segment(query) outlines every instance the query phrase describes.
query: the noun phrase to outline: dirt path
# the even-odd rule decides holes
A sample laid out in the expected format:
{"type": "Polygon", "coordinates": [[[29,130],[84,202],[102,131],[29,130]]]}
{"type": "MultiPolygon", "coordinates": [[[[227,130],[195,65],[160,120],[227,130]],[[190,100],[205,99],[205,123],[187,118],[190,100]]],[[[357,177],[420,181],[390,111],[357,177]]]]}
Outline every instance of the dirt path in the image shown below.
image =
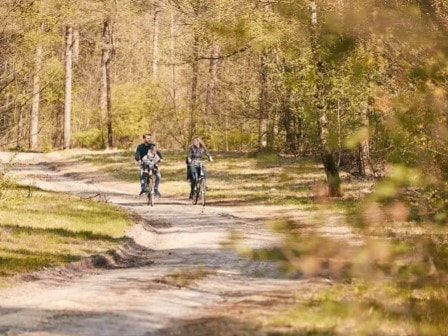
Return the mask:
{"type": "MultiPolygon", "coordinates": [[[[127,235],[135,243],[134,250],[127,253],[140,261],[123,267],[78,271],[74,274],[51,271],[45,272],[37,279],[0,292],[0,335],[168,335],[175,330],[177,321],[191,317],[200,317],[209,307],[220,305],[243,296],[255,296],[275,290],[292,288],[301,281],[282,279],[274,264],[265,262],[250,262],[221,247],[221,243],[226,240],[230,228],[246,234],[248,244],[255,246],[265,246],[274,242],[272,235],[264,228],[262,212],[248,209],[239,212],[231,208],[208,207],[204,210],[199,206],[195,207],[183,200],[161,199],[153,209],[144,204],[144,199],[136,196],[139,186],[114,180],[100,173],[92,166],[58,154],[20,154],[14,161],[19,163],[11,172],[24,178],[24,182],[49,190],[73,193],[83,197],[94,196],[100,194],[111,202],[138,214],[145,222],[132,227],[127,235]]],[[[0,160],[6,161],[9,154],[2,153],[0,160]]]]}

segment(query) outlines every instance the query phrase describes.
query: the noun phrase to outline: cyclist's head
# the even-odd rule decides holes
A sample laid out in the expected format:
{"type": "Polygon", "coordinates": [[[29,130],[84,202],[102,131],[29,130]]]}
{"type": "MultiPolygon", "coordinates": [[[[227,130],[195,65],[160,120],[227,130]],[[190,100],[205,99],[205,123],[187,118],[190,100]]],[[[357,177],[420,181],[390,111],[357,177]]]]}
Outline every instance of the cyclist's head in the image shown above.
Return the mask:
{"type": "Polygon", "coordinates": [[[192,144],[192,145],[196,147],[200,147],[205,148],[205,145],[203,141],[200,137],[197,137],[193,139],[192,144]]]}
{"type": "Polygon", "coordinates": [[[153,143],[152,142],[149,146],[149,150],[152,152],[155,152],[156,150],[156,145],[153,143]]]}
{"type": "Polygon", "coordinates": [[[144,133],[142,137],[144,142],[147,144],[151,143],[152,138],[151,133],[144,133]]]}

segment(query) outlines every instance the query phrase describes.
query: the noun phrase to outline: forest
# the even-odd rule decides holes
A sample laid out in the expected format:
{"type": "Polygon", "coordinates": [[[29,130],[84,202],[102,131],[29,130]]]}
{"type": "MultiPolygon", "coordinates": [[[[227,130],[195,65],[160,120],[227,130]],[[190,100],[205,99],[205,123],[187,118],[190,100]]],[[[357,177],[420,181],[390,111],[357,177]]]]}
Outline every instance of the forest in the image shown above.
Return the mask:
{"type": "MultiPolygon", "coordinates": [[[[232,236],[232,248],[255,260],[267,259],[285,261],[289,270],[316,275],[323,269],[336,279],[372,279],[406,289],[407,314],[417,321],[417,330],[402,335],[447,335],[448,293],[444,285],[448,276],[448,2],[444,0],[55,0],[0,0],[0,150],[19,153],[50,153],[55,151],[86,150],[103,154],[82,157],[119,179],[137,181],[127,169],[122,153],[129,154],[141,140],[142,134],[150,132],[159,148],[181,161],[178,153],[186,151],[195,137],[201,137],[210,151],[229,166],[216,166],[217,175],[231,179],[248,168],[281,170],[274,186],[248,175],[239,182],[254,183],[274,198],[286,193],[297,201],[302,189],[284,190],[294,174],[307,175],[301,169],[313,162],[322,169],[322,178],[310,187],[306,200],[320,207],[338,207],[347,216],[350,227],[363,237],[365,245],[347,248],[315,233],[307,239],[294,234],[284,239],[281,247],[249,251],[241,247],[239,235],[232,236]],[[119,153],[112,167],[98,161],[108,160],[107,152],[119,153]],[[335,264],[315,265],[322,258],[336,258],[335,264]],[[356,196],[352,188],[358,182],[356,196]],[[428,300],[420,303],[421,295],[428,300]]],[[[399,335],[375,332],[364,333],[296,333],[302,335],[399,335]]],[[[291,229],[291,220],[274,224],[274,231],[282,233],[291,229]]],[[[167,177],[177,176],[182,167],[168,164],[167,177]]],[[[255,201],[278,205],[282,203],[251,194],[255,201]]],[[[211,195],[225,199],[229,194],[211,189],[211,195]]],[[[175,195],[181,188],[174,184],[167,189],[175,195]]],[[[236,180],[228,183],[238,192],[239,186],[236,180]]]]}
{"type": "Polygon", "coordinates": [[[349,165],[362,176],[379,176],[385,164],[396,162],[411,165],[424,164],[435,176],[443,175],[446,143],[446,56],[448,25],[444,1],[427,0],[384,2],[380,1],[176,1],[26,1],[4,0],[1,9],[0,145],[4,148],[46,150],[76,147],[99,148],[130,148],[142,132],[153,131],[161,148],[185,149],[195,134],[203,137],[210,149],[217,151],[274,151],[287,155],[316,155],[322,158],[333,195],[340,194],[338,168],[349,165]]]}

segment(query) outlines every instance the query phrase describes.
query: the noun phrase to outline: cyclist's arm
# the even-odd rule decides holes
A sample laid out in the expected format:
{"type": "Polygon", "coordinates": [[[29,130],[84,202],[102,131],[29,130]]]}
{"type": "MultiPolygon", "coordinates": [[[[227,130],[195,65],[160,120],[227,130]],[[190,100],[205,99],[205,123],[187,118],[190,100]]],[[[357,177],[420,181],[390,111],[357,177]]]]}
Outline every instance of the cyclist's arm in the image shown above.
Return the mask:
{"type": "Polygon", "coordinates": [[[193,149],[191,148],[189,148],[189,150],[187,154],[187,163],[191,163],[192,161],[193,149]]]}
{"type": "Polygon", "coordinates": [[[134,155],[136,161],[139,163],[141,163],[141,158],[142,160],[140,150],[140,146],[141,145],[137,146],[135,153],[135,157],[134,155]]]}
{"type": "Polygon", "coordinates": [[[210,162],[213,162],[213,159],[211,155],[208,151],[209,150],[205,150],[205,154],[210,162]]]}
{"type": "Polygon", "coordinates": [[[157,150],[156,153],[157,154],[159,158],[159,162],[163,162],[163,156],[161,152],[157,150]]]}

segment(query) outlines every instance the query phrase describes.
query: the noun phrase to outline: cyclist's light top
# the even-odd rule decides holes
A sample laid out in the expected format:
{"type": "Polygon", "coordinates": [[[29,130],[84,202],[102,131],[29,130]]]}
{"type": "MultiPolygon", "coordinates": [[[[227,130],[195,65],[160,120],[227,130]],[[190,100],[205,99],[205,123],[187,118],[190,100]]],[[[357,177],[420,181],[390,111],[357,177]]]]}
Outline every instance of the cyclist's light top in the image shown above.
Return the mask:
{"type": "Polygon", "coordinates": [[[158,154],[154,153],[148,152],[142,159],[143,164],[148,165],[154,165],[161,160],[158,154]]]}

